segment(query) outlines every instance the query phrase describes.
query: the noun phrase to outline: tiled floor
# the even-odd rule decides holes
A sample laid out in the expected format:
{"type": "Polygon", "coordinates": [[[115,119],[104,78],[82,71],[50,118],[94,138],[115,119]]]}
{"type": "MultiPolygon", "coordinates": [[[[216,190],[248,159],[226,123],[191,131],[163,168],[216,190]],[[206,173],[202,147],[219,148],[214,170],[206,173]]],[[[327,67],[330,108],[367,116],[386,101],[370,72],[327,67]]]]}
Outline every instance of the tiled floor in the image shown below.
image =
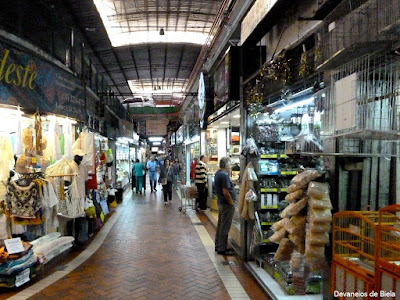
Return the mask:
{"type": "MultiPolygon", "coordinates": [[[[171,206],[164,206],[160,189],[157,193],[131,196],[129,192],[117,211],[107,223],[110,234],[102,236],[103,228],[93,245],[89,246],[81,255],[85,256],[92,246],[94,254],[74,269],[74,260],[68,265],[68,269],[57,272],[59,277],[53,277],[54,282],[28,299],[218,299],[267,299],[251,277],[237,266],[233,267],[225,266],[220,261],[225,259],[213,252],[214,246],[211,237],[212,232],[206,219],[199,215],[200,221],[194,213],[191,218],[178,212],[179,202],[176,197],[171,206]],[[203,222],[203,226],[193,220],[203,222]],[[237,275],[239,282],[233,274],[237,275]],[[236,268],[232,274],[232,268],[236,268]]],[[[53,282],[51,277],[46,281],[53,282]]],[[[79,255],[75,260],[79,260],[79,255]]]]}

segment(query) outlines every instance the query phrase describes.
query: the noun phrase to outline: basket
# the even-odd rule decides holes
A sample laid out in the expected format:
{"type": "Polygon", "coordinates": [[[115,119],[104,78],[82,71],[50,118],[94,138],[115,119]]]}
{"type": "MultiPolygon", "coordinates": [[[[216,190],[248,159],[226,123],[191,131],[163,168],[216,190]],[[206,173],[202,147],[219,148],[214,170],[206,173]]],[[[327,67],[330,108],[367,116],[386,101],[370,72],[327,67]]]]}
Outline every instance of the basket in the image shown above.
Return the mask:
{"type": "Polygon", "coordinates": [[[377,231],[379,213],[375,211],[344,211],[333,214],[333,261],[340,263],[340,264],[348,267],[362,276],[375,276],[375,255],[376,251],[375,246],[375,242],[377,231]]]}
{"type": "Polygon", "coordinates": [[[396,274],[400,274],[400,205],[390,205],[379,210],[379,225],[377,245],[377,264],[379,268],[383,268],[392,273],[396,274]]]}
{"type": "Polygon", "coordinates": [[[375,286],[376,286],[374,277],[370,276],[371,275],[364,276],[355,271],[350,267],[342,265],[336,262],[332,261],[331,266],[331,284],[332,294],[338,299],[374,299],[370,295],[371,291],[375,290],[375,286]],[[354,297],[347,295],[341,294],[339,293],[362,293],[362,295],[354,294],[354,297]]]}

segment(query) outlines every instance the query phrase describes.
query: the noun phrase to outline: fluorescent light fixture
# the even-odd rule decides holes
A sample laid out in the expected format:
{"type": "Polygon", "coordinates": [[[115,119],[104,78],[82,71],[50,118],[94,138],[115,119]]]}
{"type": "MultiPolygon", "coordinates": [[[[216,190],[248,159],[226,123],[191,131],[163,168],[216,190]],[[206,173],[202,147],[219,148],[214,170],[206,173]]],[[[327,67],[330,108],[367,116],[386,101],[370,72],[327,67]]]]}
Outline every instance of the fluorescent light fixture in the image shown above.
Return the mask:
{"type": "Polygon", "coordinates": [[[221,124],[229,124],[229,122],[228,121],[225,121],[221,122],[221,124]]]}
{"type": "Polygon", "coordinates": [[[239,119],[240,117],[240,115],[234,115],[233,118],[235,119],[239,119]]]}
{"type": "Polygon", "coordinates": [[[286,106],[281,107],[275,110],[274,113],[277,113],[285,111],[298,107],[303,106],[310,103],[314,101],[314,99],[312,96],[311,98],[293,103],[286,106]]]}
{"type": "Polygon", "coordinates": [[[152,142],[152,145],[156,146],[161,145],[161,142],[152,142]]]}
{"type": "Polygon", "coordinates": [[[191,140],[190,139],[186,139],[184,142],[185,145],[191,144],[191,140]]]}
{"type": "Polygon", "coordinates": [[[192,138],[192,142],[199,142],[200,140],[200,136],[198,135],[192,138]]]}
{"type": "Polygon", "coordinates": [[[148,138],[150,142],[160,142],[165,138],[161,137],[150,137],[148,138]]]}

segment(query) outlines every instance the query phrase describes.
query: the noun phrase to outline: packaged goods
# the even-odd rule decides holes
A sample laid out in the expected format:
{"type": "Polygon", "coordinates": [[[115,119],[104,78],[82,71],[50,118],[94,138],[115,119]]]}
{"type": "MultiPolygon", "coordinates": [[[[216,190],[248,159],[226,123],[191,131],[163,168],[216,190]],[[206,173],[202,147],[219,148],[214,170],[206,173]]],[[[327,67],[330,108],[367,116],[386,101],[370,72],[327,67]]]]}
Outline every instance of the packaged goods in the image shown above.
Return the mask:
{"type": "Polygon", "coordinates": [[[321,259],[325,257],[324,255],[325,253],[325,247],[311,244],[307,241],[306,240],[305,248],[305,252],[306,260],[318,259],[322,258],[321,259]]]}
{"type": "Polygon", "coordinates": [[[289,205],[285,210],[287,209],[288,210],[287,212],[290,216],[294,216],[300,213],[301,210],[305,207],[306,207],[308,198],[303,198],[297,202],[289,205]]]}
{"type": "Polygon", "coordinates": [[[329,243],[329,237],[328,233],[323,233],[313,232],[307,229],[306,238],[307,243],[312,244],[310,245],[324,246],[324,245],[329,243]]]}
{"type": "Polygon", "coordinates": [[[296,251],[303,255],[305,254],[305,243],[301,243],[296,245],[295,246],[296,251]]]}
{"type": "Polygon", "coordinates": [[[290,262],[290,265],[292,269],[292,271],[295,271],[304,269],[304,260],[303,255],[297,252],[294,252],[292,255],[290,262]]]}
{"type": "Polygon", "coordinates": [[[318,178],[322,175],[319,171],[315,170],[307,170],[297,175],[292,179],[291,183],[302,187],[303,188],[307,186],[309,182],[318,178]]]}
{"type": "Polygon", "coordinates": [[[329,186],[327,183],[323,183],[311,181],[308,186],[308,188],[307,192],[309,197],[315,199],[329,199],[329,186]]]}
{"type": "Polygon", "coordinates": [[[304,193],[302,189],[298,190],[294,192],[287,195],[286,194],[285,200],[291,203],[294,203],[297,199],[301,199],[302,198],[304,193]]]}
{"type": "Polygon", "coordinates": [[[270,241],[276,243],[280,243],[281,241],[285,236],[286,231],[284,227],[283,227],[278,231],[277,231],[271,236],[269,238],[270,241]]]}
{"type": "Polygon", "coordinates": [[[290,216],[289,211],[293,208],[294,204],[295,203],[292,203],[288,205],[281,213],[281,218],[289,218],[291,215],[290,216]]]}
{"type": "Polygon", "coordinates": [[[331,230],[331,224],[327,222],[328,223],[318,223],[314,222],[309,224],[309,229],[311,232],[322,233],[329,233],[331,230]]]}
{"type": "Polygon", "coordinates": [[[305,228],[306,218],[305,216],[298,215],[294,215],[296,216],[292,216],[284,225],[285,229],[291,234],[295,234],[296,233],[298,234],[303,233],[304,236],[305,232],[305,228]]]}
{"type": "Polygon", "coordinates": [[[298,190],[301,190],[302,188],[303,187],[297,184],[292,184],[287,188],[287,192],[290,193],[292,193],[298,190]]]}
{"type": "Polygon", "coordinates": [[[272,229],[275,231],[278,231],[284,227],[285,225],[289,220],[288,218],[284,218],[277,222],[272,225],[272,229]]]}
{"type": "Polygon", "coordinates": [[[331,210],[332,209],[332,205],[330,199],[316,199],[310,198],[308,202],[309,203],[309,207],[315,209],[321,209],[323,210],[327,209],[331,210]]]}
{"type": "Polygon", "coordinates": [[[330,223],[332,220],[332,214],[330,209],[323,209],[325,210],[310,208],[308,214],[308,222],[311,223],[330,223]]]}
{"type": "Polygon", "coordinates": [[[296,246],[301,244],[304,243],[304,234],[289,234],[289,236],[288,237],[291,242],[296,246]]]}
{"type": "Polygon", "coordinates": [[[294,249],[294,245],[289,239],[285,238],[283,238],[280,243],[278,248],[275,254],[274,259],[282,261],[286,261],[290,260],[291,256],[292,253],[294,249]]]}

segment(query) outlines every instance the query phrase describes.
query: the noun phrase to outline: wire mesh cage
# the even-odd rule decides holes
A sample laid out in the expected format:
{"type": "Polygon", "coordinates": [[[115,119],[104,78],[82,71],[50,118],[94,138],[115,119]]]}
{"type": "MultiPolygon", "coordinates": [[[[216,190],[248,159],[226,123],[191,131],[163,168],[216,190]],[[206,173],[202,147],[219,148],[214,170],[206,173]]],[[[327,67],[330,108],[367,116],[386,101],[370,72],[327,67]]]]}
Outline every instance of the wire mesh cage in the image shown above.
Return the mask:
{"type": "Polygon", "coordinates": [[[400,205],[392,205],[379,209],[379,227],[377,245],[378,249],[377,254],[377,263],[379,267],[382,267],[396,274],[400,274],[400,205]]]}
{"type": "Polygon", "coordinates": [[[338,151],[342,153],[370,153],[390,155],[395,155],[399,152],[400,140],[399,132],[400,128],[400,61],[397,55],[375,55],[367,54],[351,61],[333,70],[331,74],[331,83],[326,92],[327,97],[324,106],[325,110],[322,122],[323,126],[322,130],[324,138],[330,139],[335,138],[338,142],[338,151]]]}
{"type": "Polygon", "coordinates": [[[380,292],[379,293],[380,298],[378,299],[399,299],[400,297],[400,274],[394,274],[383,269],[379,268],[378,267],[377,274],[377,283],[376,290],[380,292]]]}
{"type": "Polygon", "coordinates": [[[333,215],[333,260],[352,269],[353,271],[365,276],[375,276],[375,243],[379,214],[375,211],[341,211],[333,215]]]}
{"type": "Polygon", "coordinates": [[[370,297],[370,293],[375,289],[376,284],[374,279],[368,276],[364,276],[357,273],[347,266],[342,265],[333,261],[331,265],[331,286],[332,294],[338,299],[367,299],[371,299],[374,297],[370,297]],[[340,292],[355,293],[359,292],[353,296],[341,295],[340,292]],[[363,293],[363,297],[360,297],[360,293],[363,293]],[[368,295],[365,298],[364,295],[368,295]]]}

